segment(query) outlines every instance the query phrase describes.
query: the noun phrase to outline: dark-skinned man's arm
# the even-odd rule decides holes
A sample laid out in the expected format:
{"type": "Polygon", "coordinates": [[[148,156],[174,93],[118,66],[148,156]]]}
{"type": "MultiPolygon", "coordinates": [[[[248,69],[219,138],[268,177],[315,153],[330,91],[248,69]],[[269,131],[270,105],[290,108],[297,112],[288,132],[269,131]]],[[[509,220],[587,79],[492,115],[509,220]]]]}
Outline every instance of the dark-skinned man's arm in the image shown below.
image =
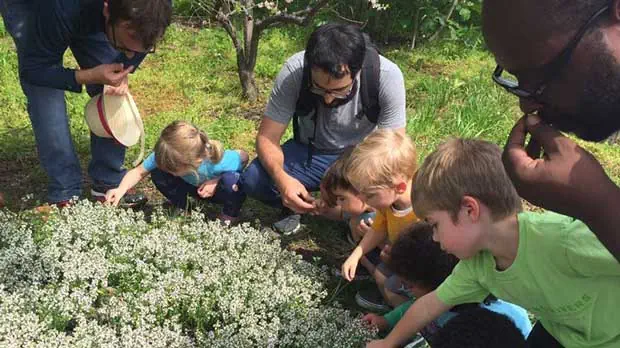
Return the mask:
{"type": "Polygon", "coordinates": [[[542,122],[538,116],[529,115],[522,118],[511,131],[503,156],[504,165],[520,196],[537,206],[579,219],[588,225],[602,243],[620,261],[620,188],[609,178],[600,164],[593,156],[567,137],[542,122]],[[525,139],[528,132],[532,137],[526,149],[525,139]],[[545,154],[539,159],[541,153],[545,154]]]}

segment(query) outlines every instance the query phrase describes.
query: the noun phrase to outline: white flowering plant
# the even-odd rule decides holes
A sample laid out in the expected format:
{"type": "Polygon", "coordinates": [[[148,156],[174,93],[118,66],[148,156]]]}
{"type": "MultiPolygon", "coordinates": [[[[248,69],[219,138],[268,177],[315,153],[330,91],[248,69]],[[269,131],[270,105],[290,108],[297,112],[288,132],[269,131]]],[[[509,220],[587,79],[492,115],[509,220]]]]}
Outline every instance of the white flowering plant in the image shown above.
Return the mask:
{"type": "Polygon", "coordinates": [[[280,247],[278,240],[246,224],[233,227],[223,226],[218,222],[205,222],[203,214],[195,213],[189,218],[171,219],[160,211],[155,212],[148,223],[142,213],[122,210],[82,201],[70,207],[43,216],[28,212],[16,213],[0,210],[0,342],[0,346],[60,347],[359,347],[376,334],[348,311],[325,303],[327,271],[280,247]]]}

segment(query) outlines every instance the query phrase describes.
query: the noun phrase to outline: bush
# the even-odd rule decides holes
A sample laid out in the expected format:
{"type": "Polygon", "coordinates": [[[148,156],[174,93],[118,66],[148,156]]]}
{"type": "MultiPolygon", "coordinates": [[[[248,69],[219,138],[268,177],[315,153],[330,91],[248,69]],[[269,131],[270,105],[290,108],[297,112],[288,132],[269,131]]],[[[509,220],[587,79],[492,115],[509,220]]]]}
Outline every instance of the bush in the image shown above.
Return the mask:
{"type": "Polygon", "coordinates": [[[299,256],[281,249],[278,241],[247,225],[229,228],[214,222],[206,223],[202,214],[196,213],[189,219],[170,220],[161,212],[154,213],[150,223],[145,222],[143,214],[110,208],[83,201],[72,207],[42,217],[30,212],[17,214],[6,211],[0,213],[0,346],[191,347],[268,347],[344,347],[359,346],[374,335],[346,310],[320,304],[326,298],[326,270],[301,260],[299,256]]]}
{"type": "MultiPolygon", "coordinates": [[[[417,42],[422,43],[429,39],[440,27],[445,26],[442,37],[451,40],[462,42],[471,47],[479,47],[482,43],[480,28],[481,22],[481,0],[467,0],[457,2],[452,15],[446,24],[445,18],[453,4],[453,0],[384,0],[378,2],[389,5],[387,9],[380,11],[373,10],[366,0],[343,0],[332,4],[333,9],[342,16],[365,24],[364,29],[376,42],[388,44],[410,43],[414,31],[416,14],[419,14],[418,33],[417,42]]],[[[338,16],[334,16],[332,12],[327,12],[321,18],[325,20],[338,20],[338,16]]]]}

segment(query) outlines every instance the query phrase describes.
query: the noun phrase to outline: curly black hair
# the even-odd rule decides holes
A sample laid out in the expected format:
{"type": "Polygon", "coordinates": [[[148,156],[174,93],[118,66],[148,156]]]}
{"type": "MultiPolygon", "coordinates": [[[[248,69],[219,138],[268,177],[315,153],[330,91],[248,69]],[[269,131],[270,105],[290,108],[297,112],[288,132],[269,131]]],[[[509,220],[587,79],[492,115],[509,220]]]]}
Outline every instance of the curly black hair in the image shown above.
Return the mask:
{"type": "Polygon", "coordinates": [[[461,313],[446,323],[437,333],[434,337],[432,347],[435,348],[522,348],[526,347],[526,341],[523,335],[511,320],[506,316],[480,307],[476,307],[461,313]]]}
{"type": "Polygon", "coordinates": [[[402,278],[408,281],[419,285],[431,291],[437,288],[451,273],[458,262],[456,257],[441,250],[440,245],[432,239],[433,229],[432,225],[425,222],[418,222],[409,229],[402,232],[397,240],[391,248],[390,256],[387,263],[389,269],[402,278]]]}

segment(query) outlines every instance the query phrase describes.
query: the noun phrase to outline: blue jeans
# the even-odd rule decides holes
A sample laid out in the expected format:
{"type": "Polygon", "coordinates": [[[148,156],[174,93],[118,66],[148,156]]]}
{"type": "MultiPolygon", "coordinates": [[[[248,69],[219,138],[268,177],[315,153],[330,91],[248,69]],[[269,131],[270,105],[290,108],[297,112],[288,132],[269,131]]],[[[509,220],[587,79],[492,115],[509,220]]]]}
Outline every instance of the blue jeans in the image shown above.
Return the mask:
{"type": "MultiPolygon", "coordinates": [[[[308,146],[295,141],[291,139],[282,145],[284,157],[284,169],[287,174],[300,181],[309,192],[319,191],[321,179],[328,168],[339,156],[338,154],[321,154],[314,150],[310,165],[308,165],[308,146]]],[[[247,195],[264,203],[277,208],[283,208],[280,194],[273,180],[263,167],[259,159],[255,158],[250,164],[243,173],[241,181],[243,189],[247,195]]]]}
{"type": "Polygon", "coordinates": [[[198,188],[184,181],[181,177],[177,177],[155,168],[151,173],[151,179],[159,191],[174,205],[179,208],[183,209],[187,209],[187,199],[188,195],[197,199],[209,202],[223,205],[222,213],[232,217],[238,217],[243,203],[246,196],[239,186],[239,181],[241,174],[238,172],[226,172],[222,174],[218,183],[214,194],[212,197],[204,199],[199,196],[197,192],[198,188]],[[233,186],[237,185],[236,190],[233,186]]]}
{"type": "MultiPolygon", "coordinates": [[[[48,199],[51,204],[80,196],[82,178],[79,160],[72,141],[66,107],[64,90],[33,85],[20,78],[22,89],[27,99],[27,108],[33,129],[40,162],[48,177],[48,199]]],[[[126,148],[109,138],[102,138],[90,133],[90,144],[92,157],[88,167],[88,174],[96,185],[118,186],[125,173],[123,166],[126,148]]],[[[77,35],[71,38],[70,48],[78,63],[82,69],[88,69],[101,64],[127,60],[125,56],[114,49],[103,32],[84,36],[77,35]]],[[[0,0],[0,12],[7,30],[14,40],[17,50],[19,64],[22,65],[23,43],[32,39],[29,23],[32,19],[31,0],[0,0]]],[[[92,96],[102,91],[103,85],[88,85],[87,93],[92,96]]],[[[145,55],[136,55],[131,61],[135,67],[142,61],[145,55]]]]}

